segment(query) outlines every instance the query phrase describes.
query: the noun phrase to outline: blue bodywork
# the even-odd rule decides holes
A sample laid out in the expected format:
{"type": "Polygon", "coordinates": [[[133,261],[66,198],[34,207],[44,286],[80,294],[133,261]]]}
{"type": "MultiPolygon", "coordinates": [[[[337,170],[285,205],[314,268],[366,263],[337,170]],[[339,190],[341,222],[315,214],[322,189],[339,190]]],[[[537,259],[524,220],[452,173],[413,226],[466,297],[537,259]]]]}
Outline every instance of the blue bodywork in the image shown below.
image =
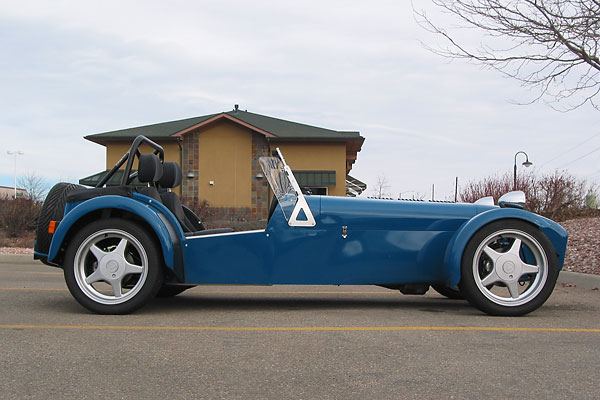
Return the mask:
{"type": "Polygon", "coordinates": [[[67,205],[64,216],[53,237],[49,253],[36,255],[56,265],[61,265],[61,251],[80,220],[101,210],[117,210],[129,213],[145,223],[160,244],[165,266],[171,270],[177,282],[191,284],[371,284],[390,285],[420,283],[439,283],[454,287],[460,280],[460,267],[464,248],[472,236],[485,225],[500,219],[519,219],[538,227],[552,242],[560,269],[563,265],[568,234],[562,227],[548,219],[516,208],[504,208],[471,204],[384,200],[323,196],[305,196],[316,223],[314,227],[290,226],[279,206],[274,210],[265,230],[186,237],[175,217],[164,205],[145,196],[135,193],[131,197],[117,196],[103,196],[67,205]]]}

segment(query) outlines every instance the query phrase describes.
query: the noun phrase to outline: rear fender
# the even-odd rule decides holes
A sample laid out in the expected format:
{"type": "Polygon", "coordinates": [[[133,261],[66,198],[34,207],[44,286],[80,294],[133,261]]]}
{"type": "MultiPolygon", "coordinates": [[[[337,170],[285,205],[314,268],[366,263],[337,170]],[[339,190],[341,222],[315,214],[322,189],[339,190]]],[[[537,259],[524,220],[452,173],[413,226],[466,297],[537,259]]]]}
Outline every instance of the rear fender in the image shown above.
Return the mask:
{"type": "Polygon", "coordinates": [[[181,247],[185,237],[181,228],[170,211],[161,204],[146,196],[134,194],[134,198],[119,196],[103,196],[84,201],[76,205],[67,207],[68,211],[58,226],[53,236],[48,255],[48,262],[54,262],[57,257],[65,239],[75,224],[82,218],[95,211],[106,209],[119,209],[135,214],[151,227],[160,243],[165,265],[170,269],[183,281],[183,264],[181,247]]]}
{"type": "Polygon", "coordinates": [[[494,208],[477,215],[465,223],[454,235],[449,243],[445,254],[444,263],[444,270],[446,278],[446,285],[450,287],[456,286],[459,282],[461,278],[461,266],[464,249],[473,235],[483,227],[492,222],[502,219],[513,219],[520,220],[533,225],[539,229],[550,239],[556,252],[559,269],[563,266],[566,249],[567,233],[561,226],[546,218],[523,210],[510,208],[494,208]]]}

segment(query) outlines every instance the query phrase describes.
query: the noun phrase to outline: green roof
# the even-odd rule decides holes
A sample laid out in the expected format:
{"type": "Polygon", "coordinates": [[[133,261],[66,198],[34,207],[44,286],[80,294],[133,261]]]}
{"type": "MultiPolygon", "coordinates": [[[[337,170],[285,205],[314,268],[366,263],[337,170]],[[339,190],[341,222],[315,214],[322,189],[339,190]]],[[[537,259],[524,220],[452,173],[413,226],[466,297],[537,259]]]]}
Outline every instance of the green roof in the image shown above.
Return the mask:
{"type": "Polygon", "coordinates": [[[167,122],[124,129],[89,135],[84,138],[95,142],[99,139],[133,139],[139,135],[143,135],[149,138],[165,138],[173,135],[181,131],[205,121],[219,114],[213,114],[204,116],[184,119],[180,120],[167,122]]]}
{"type": "Polygon", "coordinates": [[[268,133],[280,139],[351,140],[364,140],[357,131],[337,131],[257,114],[237,109],[226,112],[167,122],[89,135],[84,138],[99,143],[107,139],[132,139],[139,135],[143,135],[149,138],[160,139],[168,138],[194,126],[218,116],[227,116],[257,129],[268,133]]]}
{"type": "Polygon", "coordinates": [[[337,131],[290,121],[289,121],[239,110],[227,112],[228,115],[274,135],[279,138],[312,138],[319,139],[330,138],[337,139],[360,138],[359,132],[347,131],[337,131]]]}

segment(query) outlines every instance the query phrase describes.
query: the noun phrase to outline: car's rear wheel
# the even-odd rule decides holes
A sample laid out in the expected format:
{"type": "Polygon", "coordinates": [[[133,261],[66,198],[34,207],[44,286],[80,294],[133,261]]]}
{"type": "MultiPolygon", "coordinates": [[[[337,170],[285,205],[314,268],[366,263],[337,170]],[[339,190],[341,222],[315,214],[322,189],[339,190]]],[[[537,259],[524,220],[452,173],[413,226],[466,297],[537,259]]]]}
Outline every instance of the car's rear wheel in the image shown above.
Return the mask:
{"type": "Polygon", "coordinates": [[[538,308],[547,300],[554,288],[558,274],[557,259],[551,242],[540,230],[524,222],[516,220],[504,220],[489,224],[476,233],[466,246],[462,259],[460,290],[469,302],[481,310],[492,315],[515,316],[526,314],[538,308]]]}
{"type": "Polygon", "coordinates": [[[64,271],[65,279],[70,292],[81,305],[94,312],[104,314],[125,314],[138,309],[155,296],[162,283],[162,273],[161,256],[153,239],[142,227],[132,221],[119,219],[108,219],[93,222],[78,232],[70,243],[65,256],[64,271]]]}

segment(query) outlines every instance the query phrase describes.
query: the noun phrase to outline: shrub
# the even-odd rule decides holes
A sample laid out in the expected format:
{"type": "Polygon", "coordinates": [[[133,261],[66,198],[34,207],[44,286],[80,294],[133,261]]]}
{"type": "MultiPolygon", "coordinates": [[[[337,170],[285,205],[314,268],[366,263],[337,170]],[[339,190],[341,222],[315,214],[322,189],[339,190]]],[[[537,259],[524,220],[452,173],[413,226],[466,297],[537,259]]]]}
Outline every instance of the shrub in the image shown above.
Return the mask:
{"type": "Polygon", "coordinates": [[[200,221],[204,222],[209,220],[211,215],[210,205],[208,201],[204,199],[197,199],[183,198],[182,196],[181,200],[182,204],[189,208],[199,217],[200,221]]]}
{"type": "MultiPolygon", "coordinates": [[[[521,190],[525,193],[527,200],[526,208],[530,211],[558,221],[583,216],[597,215],[598,210],[589,207],[590,198],[596,199],[595,186],[586,189],[586,182],[575,177],[564,171],[557,171],[549,175],[537,176],[533,173],[521,174],[517,180],[517,190],[521,190]]],[[[460,200],[466,202],[473,202],[482,197],[493,196],[496,203],[500,196],[512,190],[513,178],[512,174],[505,174],[500,176],[496,175],[477,181],[469,182],[461,191],[460,200]]]]}
{"type": "MultiPolygon", "coordinates": [[[[467,183],[465,187],[461,187],[460,200],[468,203],[472,203],[483,197],[492,196],[497,203],[498,198],[504,194],[512,190],[512,177],[508,174],[500,176],[496,175],[482,179],[481,181],[472,181],[467,183]]],[[[518,182],[518,187],[522,189],[523,185],[522,182],[518,182]]]]}
{"type": "Polygon", "coordinates": [[[4,199],[0,200],[0,225],[9,237],[16,237],[24,235],[27,231],[31,231],[35,230],[39,213],[41,209],[41,204],[30,199],[24,198],[18,198],[16,199],[4,199]]]}

